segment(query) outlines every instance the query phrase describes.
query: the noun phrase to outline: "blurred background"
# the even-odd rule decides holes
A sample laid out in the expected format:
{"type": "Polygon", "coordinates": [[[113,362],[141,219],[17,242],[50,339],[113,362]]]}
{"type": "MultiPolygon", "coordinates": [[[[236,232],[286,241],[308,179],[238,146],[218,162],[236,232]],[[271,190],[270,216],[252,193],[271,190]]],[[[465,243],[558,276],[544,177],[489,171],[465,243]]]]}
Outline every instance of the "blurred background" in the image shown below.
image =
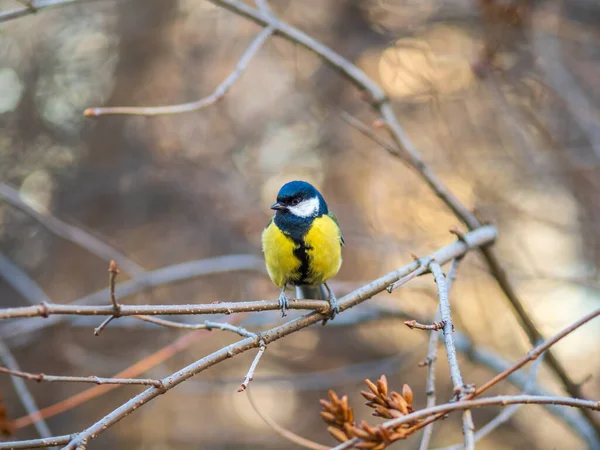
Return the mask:
{"type": "MultiPolygon", "coordinates": [[[[53,232],[47,218],[54,217],[91,233],[140,265],[120,274],[121,283],[144,271],[224,255],[260,255],[260,235],[279,187],[291,179],[307,179],[319,188],[338,217],[346,241],[343,266],[333,286],[339,295],[412,261],[410,254],[424,255],[454,240],[447,230],[461,224],[413,171],[339,118],[344,110],[370,124],[377,119],[356,88],[308,51],[279,37],[270,38],[222,102],[194,113],[150,118],[129,116],[83,117],[84,108],[103,106],[147,106],[188,102],[207,96],[228,75],[261,27],[203,0],[101,0],[78,2],[0,24],[0,245],[3,258],[0,307],[28,305],[28,300],[6,278],[20,279],[19,270],[36,282],[53,302],[68,303],[107,287],[107,261],[53,232]]],[[[271,0],[273,12],[354,62],[386,90],[403,127],[426,161],[466,206],[497,226],[501,235],[495,247],[520,297],[546,337],[600,305],[600,132],[598,113],[600,102],[600,6],[592,0],[520,2],[461,0],[271,0]]],[[[251,386],[258,408],[287,429],[324,444],[334,444],[319,416],[319,401],[330,388],[349,397],[358,417],[376,423],[359,394],[365,379],[386,374],[392,390],[411,384],[417,408],[425,405],[426,369],[417,365],[427,354],[428,332],[407,329],[401,321],[410,318],[430,322],[438,305],[434,281],[426,275],[390,294],[384,293],[322,327],[312,327],[268,346],[251,386]],[[389,310],[382,318],[358,324],[347,323],[373,306],[389,310]]],[[[268,449],[297,448],[266,425],[237,390],[255,354],[251,351],[214,367],[140,409],[92,442],[89,448],[173,449],[268,449]]],[[[114,320],[98,338],[92,334],[102,318],[69,319],[40,329],[43,319],[1,324],[0,334],[23,370],[51,374],[112,376],[190,333],[127,319],[114,320]]],[[[484,261],[473,251],[461,264],[452,294],[455,329],[479,347],[514,362],[531,347],[484,261]]],[[[193,277],[125,298],[123,303],[164,304],[273,299],[279,294],[255,259],[245,270],[193,277]]],[[[538,406],[526,406],[477,446],[482,449],[576,449],[590,446],[561,419],[538,406]]],[[[589,398],[600,398],[600,325],[593,321],[558,344],[555,351],[589,398]]],[[[142,389],[125,385],[46,420],[53,435],[79,432],[142,389]]],[[[199,336],[139,376],[160,378],[236,340],[233,334],[215,331],[199,336]]],[[[89,385],[27,383],[41,409],[88,389],[89,385]]],[[[465,382],[481,384],[497,372],[463,351],[459,356],[465,382]]],[[[462,442],[459,414],[435,425],[433,447],[462,442]]],[[[7,375],[1,375],[0,390],[11,419],[26,415],[7,375]]],[[[438,402],[450,399],[452,390],[443,349],[437,365],[438,402]]],[[[254,330],[282,321],[278,312],[241,316],[241,323],[254,330]]],[[[543,367],[537,379],[545,389],[564,394],[553,374],[543,367]]],[[[498,414],[498,407],[473,411],[478,429],[498,414]]],[[[34,426],[22,426],[10,439],[37,438],[34,426]]],[[[516,393],[521,389],[504,381],[493,393],[516,393]]],[[[0,12],[21,7],[15,0],[0,0],[0,12]]],[[[419,435],[394,447],[419,448],[419,435]]],[[[194,323],[223,317],[173,318],[194,323]]]]}

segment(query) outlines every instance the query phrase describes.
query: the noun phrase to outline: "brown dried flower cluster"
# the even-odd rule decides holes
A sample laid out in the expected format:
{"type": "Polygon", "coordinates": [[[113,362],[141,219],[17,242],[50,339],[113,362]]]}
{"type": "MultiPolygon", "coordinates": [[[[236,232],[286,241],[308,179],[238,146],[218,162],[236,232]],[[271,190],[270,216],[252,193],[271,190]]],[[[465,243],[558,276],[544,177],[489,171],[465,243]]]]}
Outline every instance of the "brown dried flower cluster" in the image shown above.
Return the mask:
{"type": "MultiPolygon", "coordinates": [[[[351,448],[370,450],[381,450],[386,448],[393,442],[404,439],[408,436],[407,430],[416,423],[406,423],[392,429],[387,429],[380,426],[371,426],[364,420],[357,426],[354,422],[354,414],[352,409],[349,405],[347,395],[340,399],[334,391],[329,390],[329,400],[320,400],[323,410],[320,414],[324,421],[329,425],[328,430],[335,439],[341,442],[345,442],[355,438],[360,440],[351,448]]],[[[412,402],[413,398],[412,390],[407,384],[403,385],[401,394],[394,391],[389,392],[386,376],[382,375],[376,384],[368,379],[364,380],[370,391],[361,391],[361,395],[367,400],[366,405],[374,409],[373,415],[387,419],[398,418],[413,412],[412,402]]]]}

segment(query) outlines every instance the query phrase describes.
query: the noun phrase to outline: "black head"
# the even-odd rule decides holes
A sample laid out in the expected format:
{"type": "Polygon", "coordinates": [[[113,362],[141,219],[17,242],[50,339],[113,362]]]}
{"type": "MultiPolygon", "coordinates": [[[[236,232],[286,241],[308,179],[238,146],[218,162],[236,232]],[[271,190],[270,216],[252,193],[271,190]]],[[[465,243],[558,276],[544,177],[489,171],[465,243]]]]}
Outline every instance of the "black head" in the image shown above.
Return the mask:
{"type": "Polygon", "coordinates": [[[327,204],[317,189],[309,183],[302,181],[293,181],[285,184],[280,190],[277,197],[277,202],[270,207],[276,211],[276,216],[283,215],[291,215],[303,219],[309,219],[323,215],[328,213],[327,204]]]}

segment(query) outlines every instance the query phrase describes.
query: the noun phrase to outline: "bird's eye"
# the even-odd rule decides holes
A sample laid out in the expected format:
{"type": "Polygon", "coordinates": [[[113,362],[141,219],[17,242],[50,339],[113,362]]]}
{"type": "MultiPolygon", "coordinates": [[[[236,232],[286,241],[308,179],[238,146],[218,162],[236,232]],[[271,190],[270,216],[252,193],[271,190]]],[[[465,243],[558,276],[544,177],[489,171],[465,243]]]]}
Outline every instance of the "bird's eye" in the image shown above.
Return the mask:
{"type": "Polygon", "coordinates": [[[294,206],[298,205],[300,203],[300,199],[298,198],[296,198],[292,200],[291,204],[294,206]]]}

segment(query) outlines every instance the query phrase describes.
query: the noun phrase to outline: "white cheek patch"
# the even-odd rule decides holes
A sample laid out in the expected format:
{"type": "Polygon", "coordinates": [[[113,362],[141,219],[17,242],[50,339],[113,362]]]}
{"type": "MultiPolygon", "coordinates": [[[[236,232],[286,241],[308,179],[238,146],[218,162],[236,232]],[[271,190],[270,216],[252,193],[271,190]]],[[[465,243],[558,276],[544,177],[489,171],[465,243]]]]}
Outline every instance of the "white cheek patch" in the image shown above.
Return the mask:
{"type": "Polygon", "coordinates": [[[317,215],[319,208],[319,200],[316,196],[312,198],[308,199],[301,202],[297,205],[288,207],[288,209],[294,216],[305,218],[317,215]]]}

